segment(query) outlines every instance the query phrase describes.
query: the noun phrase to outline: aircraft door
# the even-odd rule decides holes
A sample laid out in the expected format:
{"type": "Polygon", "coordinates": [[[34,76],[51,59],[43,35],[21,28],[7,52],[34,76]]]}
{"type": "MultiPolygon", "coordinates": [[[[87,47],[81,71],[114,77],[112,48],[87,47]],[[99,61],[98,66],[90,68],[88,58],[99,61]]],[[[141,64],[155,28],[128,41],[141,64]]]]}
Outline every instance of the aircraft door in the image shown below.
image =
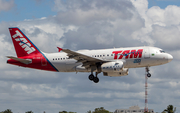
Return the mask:
{"type": "Polygon", "coordinates": [[[150,58],[150,54],[149,47],[145,47],[144,50],[144,57],[145,59],[150,58]]]}

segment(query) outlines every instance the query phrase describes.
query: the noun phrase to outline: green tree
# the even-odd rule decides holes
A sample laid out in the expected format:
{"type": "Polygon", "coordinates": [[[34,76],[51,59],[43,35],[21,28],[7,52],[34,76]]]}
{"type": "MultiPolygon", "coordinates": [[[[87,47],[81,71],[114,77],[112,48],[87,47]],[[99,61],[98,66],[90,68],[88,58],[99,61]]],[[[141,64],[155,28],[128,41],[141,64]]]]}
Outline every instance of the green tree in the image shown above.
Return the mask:
{"type": "Polygon", "coordinates": [[[168,108],[166,109],[161,113],[175,113],[176,109],[177,108],[172,106],[174,105],[170,105],[166,107],[168,108]]]}
{"type": "Polygon", "coordinates": [[[34,113],[31,111],[26,111],[28,112],[24,112],[27,113],[34,113]]]}
{"type": "Polygon", "coordinates": [[[58,112],[61,113],[69,113],[66,111],[60,111],[62,112],[58,112]]]}
{"type": "Polygon", "coordinates": [[[98,108],[94,108],[96,109],[91,113],[113,113],[108,111],[109,110],[106,110],[102,107],[98,108]]]}
{"type": "Polygon", "coordinates": [[[73,112],[62,111],[60,112],[58,113],[75,113],[77,112],[73,112]]]}
{"type": "Polygon", "coordinates": [[[14,113],[9,109],[6,110],[1,112],[0,113],[14,113]]]}
{"type": "Polygon", "coordinates": [[[87,113],[91,113],[91,110],[90,110],[88,111],[87,112],[87,113]]]}

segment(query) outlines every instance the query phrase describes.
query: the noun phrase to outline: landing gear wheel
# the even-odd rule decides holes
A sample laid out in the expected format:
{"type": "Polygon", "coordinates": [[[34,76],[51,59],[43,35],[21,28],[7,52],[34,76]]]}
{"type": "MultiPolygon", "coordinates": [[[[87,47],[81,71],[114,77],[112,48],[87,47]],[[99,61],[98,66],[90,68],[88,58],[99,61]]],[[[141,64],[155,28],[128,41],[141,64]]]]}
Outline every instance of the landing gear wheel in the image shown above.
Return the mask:
{"type": "Polygon", "coordinates": [[[95,78],[93,74],[90,74],[89,76],[89,80],[91,80],[91,81],[95,79],[93,78],[95,78]]]}
{"type": "Polygon", "coordinates": [[[147,73],[147,77],[149,77],[150,79],[151,75],[150,73],[149,73],[147,73]]]}
{"type": "Polygon", "coordinates": [[[99,78],[98,77],[94,77],[93,81],[95,82],[93,83],[98,83],[99,82],[99,78]]]}

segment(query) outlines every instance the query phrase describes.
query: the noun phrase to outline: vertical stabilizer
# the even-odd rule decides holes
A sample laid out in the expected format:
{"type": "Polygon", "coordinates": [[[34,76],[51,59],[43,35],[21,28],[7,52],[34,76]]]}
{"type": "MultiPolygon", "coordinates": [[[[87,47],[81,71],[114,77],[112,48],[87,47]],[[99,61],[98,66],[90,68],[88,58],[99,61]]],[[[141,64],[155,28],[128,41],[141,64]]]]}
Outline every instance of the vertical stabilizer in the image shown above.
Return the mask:
{"type": "Polygon", "coordinates": [[[9,28],[9,29],[11,36],[14,46],[16,53],[18,57],[28,56],[32,54],[35,54],[40,53],[40,52],[36,46],[28,39],[29,38],[25,36],[22,31],[18,28],[9,28]]]}

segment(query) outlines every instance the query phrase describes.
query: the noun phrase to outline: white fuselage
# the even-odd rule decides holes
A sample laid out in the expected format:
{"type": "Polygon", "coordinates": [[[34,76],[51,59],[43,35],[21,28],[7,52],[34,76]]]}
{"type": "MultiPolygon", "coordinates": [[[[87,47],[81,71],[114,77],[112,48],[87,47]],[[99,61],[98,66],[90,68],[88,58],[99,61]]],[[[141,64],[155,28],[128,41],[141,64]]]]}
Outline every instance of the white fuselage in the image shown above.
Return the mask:
{"type": "MultiPolygon", "coordinates": [[[[109,49],[91,50],[80,50],[75,52],[77,52],[94,58],[99,59],[106,61],[110,61],[115,62],[122,61],[123,63],[124,68],[130,68],[147,67],[165,64],[171,61],[174,58],[169,54],[164,52],[162,49],[154,47],[149,47],[143,46],[145,47],[137,47],[119,48],[109,49]],[[138,54],[138,50],[143,50],[141,51],[138,54]]],[[[67,53],[52,53],[50,54],[44,53],[47,58],[52,64],[59,72],[89,72],[92,70],[81,68],[82,64],[81,62],[77,62],[77,60],[70,58],[68,58],[67,53]]]]}

